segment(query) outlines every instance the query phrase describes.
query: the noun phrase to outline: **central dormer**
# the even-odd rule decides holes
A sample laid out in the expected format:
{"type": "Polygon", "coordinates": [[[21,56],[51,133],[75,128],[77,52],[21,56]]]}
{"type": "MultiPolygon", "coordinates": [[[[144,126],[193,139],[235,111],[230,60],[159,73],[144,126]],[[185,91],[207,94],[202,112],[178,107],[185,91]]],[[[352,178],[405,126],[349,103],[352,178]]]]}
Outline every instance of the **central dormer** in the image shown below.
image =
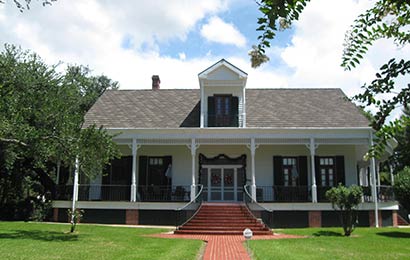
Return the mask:
{"type": "Polygon", "coordinates": [[[201,103],[200,126],[201,128],[208,127],[246,127],[246,115],[245,88],[248,74],[241,70],[224,59],[222,59],[205,70],[198,74],[201,93],[201,103]]]}

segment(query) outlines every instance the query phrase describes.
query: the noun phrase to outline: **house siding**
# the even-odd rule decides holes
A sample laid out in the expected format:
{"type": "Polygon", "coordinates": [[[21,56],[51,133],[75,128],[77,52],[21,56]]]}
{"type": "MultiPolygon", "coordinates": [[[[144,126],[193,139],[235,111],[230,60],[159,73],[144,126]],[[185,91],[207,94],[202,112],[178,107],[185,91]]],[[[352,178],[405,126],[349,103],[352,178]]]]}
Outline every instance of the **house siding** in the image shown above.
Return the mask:
{"type": "MultiPolygon", "coordinates": [[[[312,183],[311,176],[311,168],[310,153],[306,146],[302,145],[261,145],[256,151],[255,160],[256,182],[256,186],[273,186],[275,178],[273,160],[273,156],[307,156],[307,161],[308,173],[307,177],[309,187],[312,183]]],[[[181,185],[186,186],[191,185],[191,176],[192,172],[191,165],[191,156],[190,151],[185,145],[143,145],[138,151],[138,156],[172,156],[172,170],[173,174],[172,179],[173,185],[181,185]]],[[[354,145],[320,145],[316,151],[316,156],[343,156],[345,167],[345,181],[346,185],[357,184],[357,180],[356,149],[354,145]]],[[[199,166],[198,157],[200,153],[208,157],[214,157],[220,154],[224,154],[230,157],[238,157],[244,154],[246,155],[246,175],[249,180],[251,176],[251,159],[250,150],[244,145],[202,145],[197,149],[196,162],[196,177],[198,181],[199,166]]],[[[121,150],[124,156],[129,156],[132,150],[126,146],[121,146],[121,150]]]]}

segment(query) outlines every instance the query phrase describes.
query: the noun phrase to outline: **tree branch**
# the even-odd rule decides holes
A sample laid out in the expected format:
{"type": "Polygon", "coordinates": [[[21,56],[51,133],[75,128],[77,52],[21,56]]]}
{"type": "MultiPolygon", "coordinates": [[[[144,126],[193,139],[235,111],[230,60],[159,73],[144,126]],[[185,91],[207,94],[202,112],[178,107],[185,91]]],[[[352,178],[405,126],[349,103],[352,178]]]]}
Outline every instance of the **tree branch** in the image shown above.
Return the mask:
{"type": "Polygon", "coordinates": [[[7,143],[12,143],[20,145],[25,147],[29,146],[27,144],[17,139],[9,138],[0,138],[0,142],[7,143]]]}

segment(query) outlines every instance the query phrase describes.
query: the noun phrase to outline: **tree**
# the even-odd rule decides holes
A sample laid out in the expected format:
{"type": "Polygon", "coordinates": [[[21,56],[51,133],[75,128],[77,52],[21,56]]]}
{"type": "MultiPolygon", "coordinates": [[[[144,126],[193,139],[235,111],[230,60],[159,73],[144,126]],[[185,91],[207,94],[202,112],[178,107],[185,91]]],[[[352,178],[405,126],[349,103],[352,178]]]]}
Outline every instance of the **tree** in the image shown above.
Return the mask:
{"type": "MultiPolygon", "coordinates": [[[[398,143],[397,147],[394,149],[394,153],[391,159],[392,163],[393,163],[395,172],[398,172],[402,170],[407,166],[409,166],[410,168],[410,125],[406,125],[395,137],[398,143]]],[[[406,109],[403,109],[403,117],[410,117],[410,108],[406,109]]]]}
{"type": "MultiPolygon", "coordinates": [[[[410,124],[409,115],[389,122],[388,118],[397,107],[403,106],[407,110],[410,99],[410,83],[405,86],[397,86],[397,78],[410,73],[410,61],[391,59],[380,68],[380,72],[376,73],[376,79],[369,84],[362,86],[362,93],[354,96],[352,99],[368,107],[373,105],[377,110],[371,123],[376,132],[376,142],[369,152],[369,156],[380,157],[383,152],[388,140],[392,138],[410,124]],[[390,94],[390,98],[386,99],[386,94],[390,94]]],[[[376,41],[383,38],[393,39],[396,44],[402,46],[410,43],[410,2],[405,0],[380,0],[375,2],[374,6],[359,16],[346,34],[346,39],[341,66],[348,70],[354,69],[364,57],[369,47],[376,41]]],[[[257,29],[262,34],[258,37],[259,43],[250,54],[253,62],[252,66],[256,67],[260,65],[259,61],[264,61],[265,49],[270,47],[270,42],[275,36],[276,31],[285,29],[290,27],[293,21],[297,20],[309,0],[289,0],[283,1],[261,0],[257,2],[262,15],[258,20],[259,27],[257,29]],[[259,55],[259,58],[253,57],[259,55]]]]}
{"type": "Polygon", "coordinates": [[[405,167],[404,169],[397,174],[394,185],[394,191],[396,198],[403,207],[409,212],[410,212],[410,167],[405,167]]]}
{"type": "Polygon", "coordinates": [[[360,204],[363,194],[362,188],[355,185],[348,187],[339,184],[339,186],[332,188],[326,192],[326,197],[332,204],[332,206],[339,214],[345,237],[346,236],[350,236],[352,232],[353,232],[357,222],[357,218],[356,207],[360,204]]]}
{"type": "MultiPolygon", "coordinates": [[[[13,0],[14,3],[17,8],[22,12],[27,9],[27,10],[30,9],[30,5],[32,1],[33,0],[13,0]]],[[[51,5],[53,1],[54,2],[58,0],[38,0],[36,1],[40,1],[43,6],[51,5]]],[[[6,0],[0,0],[0,4],[4,4],[6,0]]]]}
{"type": "Polygon", "coordinates": [[[88,68],[81,66],[68,66],[64,74],[56,71],[57,65],[50,66],[43,62],[39,56],[11,45],[5,45],[5,49],[0,55],[0,187],[0,209],[4,210],[7,204],[9,208],[11,202],[16,208],[19,201],[14,201],[15,193],[19,193],[22,198],[42,196],[47,193],[55,193],[54,172],[55,165],[59,162],[64,166],[73,165],[77,155],[81,165],[81,172],[86,175],[92,177],[100,173],[102,168],[118,155],[118,150],[110,135],[104,129],[93,126],[82,130],[82,125],[85,113],[105,90],[118,87],[118,83],[111,80],[104,76],[92,76],[88,68]],[[39,188],[35,188],[34,182],[41,184],[39,188]],[[14,176],[21,176],[17,180],[14,176]],[[21,189],[13,189],[14,186],[21,189]]]}
{"type": "Polygon", "coordinates": [[[289,28],[294,20],[298,20],[301,13],[309,0],[288,0],[284,1],[264,0],[258,0],[255,2],[259,5],[259,10],[262,14],[262,17],[258,18],[258,26],[257,31],[262,32],[258,37],[259,45],[254,45],[252,50],[249,53],[251,60],[251,64],[253,69],[270,60],[265,53],[265,49],[270,48],[270,41],[273,40],[276,35],[276,31],[281,31],[289,28]]]}

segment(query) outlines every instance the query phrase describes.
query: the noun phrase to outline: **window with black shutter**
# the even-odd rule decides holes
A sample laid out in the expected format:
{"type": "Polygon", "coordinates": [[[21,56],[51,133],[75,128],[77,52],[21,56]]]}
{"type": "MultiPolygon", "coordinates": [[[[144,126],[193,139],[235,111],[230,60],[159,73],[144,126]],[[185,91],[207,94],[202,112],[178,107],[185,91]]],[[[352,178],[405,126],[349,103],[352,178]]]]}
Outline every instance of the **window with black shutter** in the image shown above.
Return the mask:
{"type": "Polygon", "coordinates": [[[344,156],[328,156],[326,157],[316,157],[315,163],[316,169],[316,181],[318,185],[324,187],[328,186],[330,187],[337,186],[339,182],[344,185],[345,183],[344,156]]]}
{"type": "Polygon", "coordinates": [[[238,127],[238,98],[231,95],[215,95],[208,98],[208,127],[238,127]]]}
{"type": "Polygon", "coordinates": [[[275,182],[275,185],[282,186],[291,186],[295,187],[300,185],[305,186],[307,185],[307,156],[291,157],[274,156],[274,170],[275,174],[274,178],[275,182]]]}
{"type": "Polygon", "coordinates": [[[140,156],[139,163],[139,186],[148,186],[152,185],[165,186],[172,184],[172,168],[168,170],[169,167],[172,167],[172,156],[150,157],[144,156],[140,156]]]}

